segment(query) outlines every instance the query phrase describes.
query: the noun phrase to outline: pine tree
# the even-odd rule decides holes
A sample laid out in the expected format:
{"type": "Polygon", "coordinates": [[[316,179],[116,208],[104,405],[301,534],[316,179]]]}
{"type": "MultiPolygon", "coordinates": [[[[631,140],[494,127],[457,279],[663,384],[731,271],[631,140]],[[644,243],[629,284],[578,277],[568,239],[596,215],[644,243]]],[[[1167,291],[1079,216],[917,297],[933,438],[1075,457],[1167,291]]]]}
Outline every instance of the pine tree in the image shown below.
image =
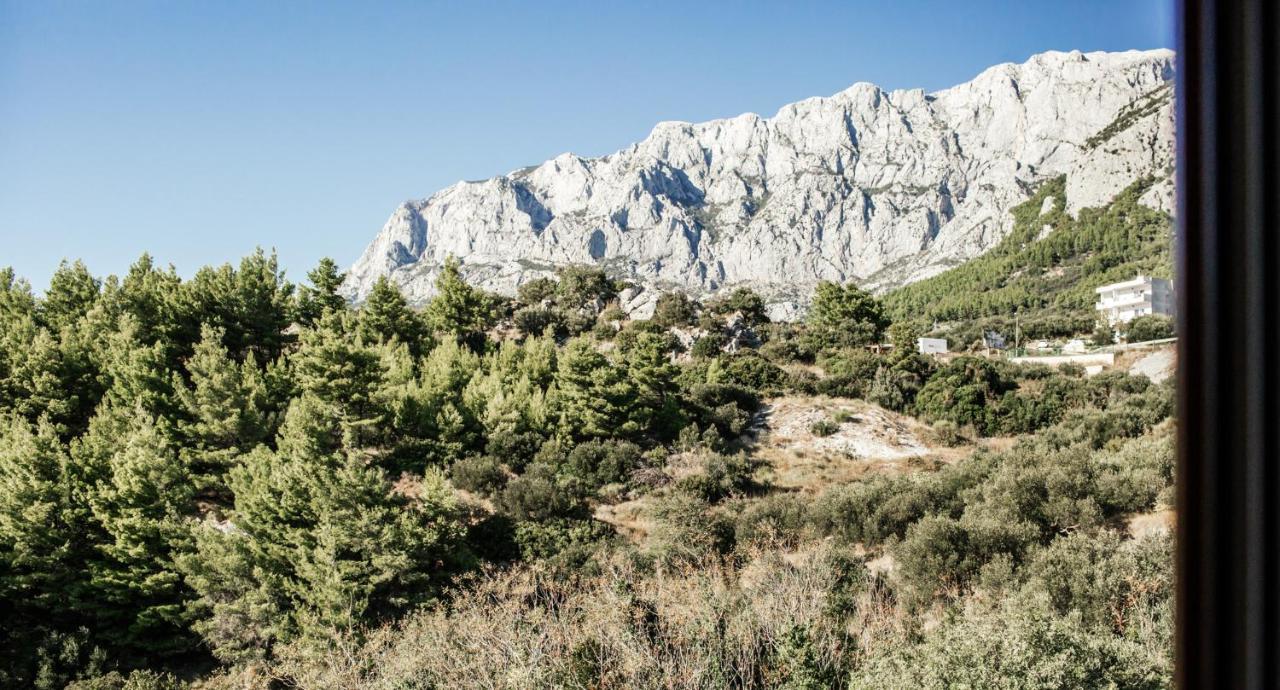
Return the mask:
{"type": "Polygon", "coordinates": [[[326,444],[321,439],[305,438],[312,430],[285,423],[277,454],[260,447],[230,474],[236,502],[229,526],[221,530],[206,526],[198,530],[196,554],[182,561],[190,583],[202,595],[198,605],[208,613],[195,626],[220,657],[233,661],[266,654],[273,643],[302,637],[318,637],[334,626],[355,627],[385,619],[434,597],[450,573],[467,564],[461,541],[463,530],[445,482],[436,475],[428,475],[412,500],[393,492],[383,473],[350,453],[314,454],[326,444]]]}
{"type": "Polygon", "coordinates": [[[361,337],[368,343],[399,342],[408,346],[416,357],[430,347],[420,315],[409,308],[401,292],[383,275],[375,283],[359,313],[358,330],[361,337]]]}
{"type": "Polygon", "coordinates": [[[376,438],[378,430],[374,427],[382,420],[384,412],[379,403],[378,392],[382,386],[384,373],[379,353],[358,339],[350,337],[349,319],[343,314],[331,313],[323,318],[318,327],[303,334],[301,347],[292,358],[293,372],[302,396],[312,396],[337,409],[346,433],[354,434],[353,439],[376,438]]]}
{"type": "Polygon", "coordinates": [[[149,254],[144,253],[131,267],[117,288],[107,292],[105,301],[110,301],[114,317],[127,313],[132,317],[139,341],[148,345],[161,343],[171,367],[176,366],[180,348],[178,340],[184,320],[179,313],[181,306],[181,280],[172,266],[166,271],[158,270],[149,254]]]}
{"type": "Polygon", "coordinates": [[[294,286],[287,281],[274,253],[267,255],[260,249],[242,260],[237,269],[228,264],[216,268],[203,267],[188,281],[183,283],[175,298],[177,317],[182,323],[178,337],[181,355],[185,356],[199,339],[202,324],[207,323],[224,329],[224,343],[233,356],[240,360],[252,350],[259,362],[274,361],[292,338],[286,331],[291,322],[294,286]]]}
{"type": "Polygon", "coordinates": [[[120,317],[119,331],[110,335],[107,339],[99,366],[108,385],[103,401],[122,409],[140,407],[152,415],[175,419],[180,413],[172,376],[168,366],[164,344],[158,342],[148,345],[142,343],[140,325],[135,317],[126,313],[120,317]]]}
{"type": "Polygon", "coordinates": [[[635,384],[628,378],[626,370],[615,366],[586,338],[576,338],[567,343],[559,358],[556,380],[559,417],[558,432],[563,438],[576,441],[619,436],[626,437],[639,429],[629,417],[636,397],[635,384]]]}
{"type": "Polygon", "coordinates": [[[346,307],[346,300],[338,293],[345,276],[331,258],[323,257],[316,267],[306,274],[311,286],[302,286],[298,292],[297,320],[301,323],[309,326],[318,322],[326,313],[341,311],[346,307]]]}
{"type": "Polygon", "coordinates": [[[437,294],[426,307],[424,314],[428,323],[435,332],[448,335],[478,351],[483,345],[486,331],[493,325],[494,305],[488,295],[469,285],[462,279],[458,261],[451,256],[446,262],[435,283],[437,294]]]}
{"type": "Polygon", "coordinates": [[[202,330],[202,337],[186,366],[190,379],[190,389],[179,380],[174,384],[186,416],[178,422],[178,430],[184,440],[182,454],[188,466],[204,485],[216,489],[222,482],[222,476],[236,457],[268,439],[272,433],[267,406],[265,382],[252,354],[241,363],[234,362],[222,344],[223,330],[206,325],[202,330]]]}
{"type": "Polygon", "coordinates": [[[52,425],[46,422],[35,426],[17,416],[0,420],[0,508],[0,598],[20,611],[45,613],[66,610],[61,600],[78,587],[77,581],[81,574],[79,564],[89,548],[82,539],[92,531],[85,528],[86,518],[72,502],[85,489],[73,474],[69,458],[52,425]]]}
{"type": "Polygon", "coordinates": [[[845,346],[858,346],[878,342],[889,324],[882,305],[874,296],[852,284],[843,286],[829,281],[821,281],[816,289],[808,320],[811,338],[815,349],[845,346]]]}
{"type": "Polygon", "coordinates": [[[634,387],[635,395],[629,414],[629,426],[641,433],[647,433],[657,440],[668,440],[674,437],[682,425],[682,416],[679,405],[679,387],[675,380],[679,370],[670,358],[670,349],[666,334],[641,333],[623,355],[621,364],[626,368],[627,378],[634,387]]]}
{"type": "Polygon", "coordinates": [[[106,534],[99,556],[90,562],[89,570],[95,603],[93,609],[98,629],[113,631],[114,644],[146,653],[163,654],[190,649],[192,642],[185,633],[187,620],[185,604],[190,595],[174,565],[175,556],[189,550],[190,531],[184,521],[194,513],[194,485],[166,436],[146,413],[138,408],[125,423],[129,431],[116,440],[116,451],[108,457],[108,479],[96,484],[88,499],[94,516],[106,534]]]}
{"type": "Polygon", "coordinates": [[[92,307],[98,298],[101,285],[100,281],[89,273],[88,268],[79,260],[72,263],[62,262],[51,278],[49,286],[39,303],[38,312],[41,323],[55,333],[79,319],[92,307]]]}
{"type": "Polygon", "coordinates": [[[13,269],[9,267],[0,268],[0,324],[8,323],[12,319],[16,317],[34,317],[36,309],[36,301],[33,295],[30,284],[25,280],[17,277],[13,269]]]}

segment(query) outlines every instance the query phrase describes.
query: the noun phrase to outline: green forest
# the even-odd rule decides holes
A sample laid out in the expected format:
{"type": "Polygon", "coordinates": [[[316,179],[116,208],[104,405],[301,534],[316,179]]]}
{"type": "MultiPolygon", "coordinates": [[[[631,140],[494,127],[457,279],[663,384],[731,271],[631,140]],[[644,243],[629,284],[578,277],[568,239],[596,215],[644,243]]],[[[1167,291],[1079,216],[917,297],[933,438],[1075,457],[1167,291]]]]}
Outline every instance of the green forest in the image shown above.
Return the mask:
{"type": "Polygon", "coordinates": [[[956,324],[956,330],[945,333],[957,348],[966,346],[985,329],[998,331],[1013,340],[1015,315],[1022,335],[1031,338],[1061,337],[1093,332],[1095,324],[1095,288],[1143,274],[1166,278],[1172,277],[1172,221],[1168,215],[1138,203],[1155,182],[1152,178],[1140,179],[1122,191],[1105,207],[1081,209],[1075,218],[1065,212],[1066,177],[1060,177],[1041,184],[1029,199],[1012,210],[1013,228],[1010,234],[985,254],[938,275],[891,291],[885,298],[886,310],[895,319],[916,319],[930,329],[935,324],[956,324]]]}
{"type": "MultiPolygon", "coordinates": [[[[436,298],[417,310],[384,278],[358,308],[339,296],[342,273],[326,259],[295,286],[268,252],[182,278],[145,255],[123,276],[96,277],[79,262],[63,264],[40,294],[9,270],[0,276],[0,687],[93,689],[226,688],[881,688],[886,687],[1163,688],[1171,685],[1171,544],[1167,533],[1132,537],[1126,521],[1168,508],[1173,480],[1172,385],[1117,371],[1094,375],[963,355],[942,361],[916,354],[912,345],[931,321],[973,321],[1026,309],[1044,317],[1084,318],[1093,285],[1134,270],[1167,271],[1166,218],[1135,204],[1141,184],[1075,221],[1063,214],[1061,180],[1046,185],[1018,211],[1016,233],[985,257],[880,299],[852,285],[821,284],[804,323],[769,323],[762,298],[742,288],[702,304],[679,293],[663,294],[651,319],[628,319],[616,303],[623,285],[596,268],[570,266],[505,298],[471,287],[451,261],[439,273],[436,298]],[[806,491],[778,485],[755,430],[772,400],[860,400],[920,426],[947,460],[925,457],[806,491]],[[643,534],[630,533],[599,517],[626,504],[643,505],[643,534]],[[1058,200],[1046,220],[1039,212],[1048,195],[1058,200]]],[[[812,423],[815,439],[857,422],[845,415],[812,423]]]]}

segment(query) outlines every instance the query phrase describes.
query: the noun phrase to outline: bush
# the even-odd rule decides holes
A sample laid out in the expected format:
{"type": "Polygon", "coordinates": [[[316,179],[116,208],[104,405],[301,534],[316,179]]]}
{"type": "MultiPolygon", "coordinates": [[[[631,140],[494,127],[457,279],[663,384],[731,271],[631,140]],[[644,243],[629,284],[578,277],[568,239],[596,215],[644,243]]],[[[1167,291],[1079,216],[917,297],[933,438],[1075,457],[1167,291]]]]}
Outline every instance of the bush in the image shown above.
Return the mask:
{"type": "Polygon", "coordinates": [[[809,430],[814,436],[821,437],[826,437],[834,434],[840,430],[840,425],[834,421],[829,419],[824,419],[815,422],[809,426],[809,430]]]}
{"type": "Polygon", "coordinates": [[[690,349],[690,353],[693,357],[701,359],[709,359],[718,356],[725,344],[725,337],[719,333],[710,333],[696,340],[690,349]]]}
{"type": "Polygon", "coordinates": [[[680,490],[654,504],[653,511],[654,527],[649,540],[649,549],[659,563],[671,565],[694,562],[711,554],[726,553],[732,548],[733,540],[732,525],[719,516],[710,512],[708,503],[700,497],[680,490]]]}
{"type": "Polygon", "coordinates": [[[518,310],[511,316],[514,324],[525,336],[540,336],[550,328],[554,332],[563,330],[560,315],[556,310],[539,306],[530,306],[518,310]]]}
{"type": "Polygon", "coordinates": [[[135,670],[126,676],[116,671],[90,679],[73,682],[66,686],[66,690],[181,690],[189,686],[172,675],[167,673],[158,673],[148,670],[135,670]]]}
{"type": "Polygon", "coordinates": [[[561,517],[580,517],[586,514],[585,489],[581,480],[573,476],[558,475],[554,468],[540,462],[533,462],[527,469],[525,473],[510,481],[501,494],[500,503],[506,513],[521,521],[541,521],[561,517]]]}
{"type": "Polygon", "coordinates": [[[653,322],[666,328],[691,325],[696,316],[696,303],[690,300],[688,296],[681,292],[668,292],[660,295],[657,300],[652,318],[653,322]]]}
{"type": "Polygon", "coordinates": [[[971,440],[965,435],[957,424],[948,420],[941,420],[933,425],[933,431],[939,443],[949,447],[956,447],[965,445],[971,440]]]}
{"type": "Polygon", "coordinates": [[[742,495],[758,488],[753,476],[759,465],[759,461],[742,453],[734,455],[726,455],[718,453],[708,453],[703,456],[699,472],[683,478],[677,483],[677,487],[708,502],[715,502],[732,495],[742,495]]]}
{"type": "Polygon", "coordinates": [[[775,363],[782,364],[797,362],[812,362],[816,354],[802,336],[802,327],[786,323],[767,324],[760,334],[763,338],[764,342],[758,351],[760,355],[775,363]]]}
{"type": "Polygon", "coordinates": [[[642,457],[641,449],[636,445],[627,441],[601,440],[582,443],[569,452],[564,463],[565,470],[595,488],[612,483],[618,483],[627,481],[631,473],[641,465],[642,457]]]}
{"type": "Polygon", "coordinates": [[[750,502],[739,512],[735,524],[735,538],[739,546],[779,545],[790,548],[795,547],[806,533],[809,522],[807,499],[793,493],[779,493],[750,502]]]}
{"type": "Polygon", "coordinates": [[[534,279],[519,286],[517,293],[517,298],[523,305],[538,306],[543,302],[553,298],[557,291],[557,282],[550,278],[544,277],[534,279]]]}
{"type": "Polygon", "coordinates": [[[1126,341],[1131,342],[1141,342],[1169,338],[1174,335],[1174,322],[1172,318],[1164,315],[1147,315],[1134,318],[1128,323],[1125,331],[1126,341]]]}
{"type": "Polygon", "coordinates": [[[473,456],[457,460],[450,469],[450,478],[455,487],[481,495],[492,496],[506,486],[508,477],[500,462],[489,456],[473,456]]]}
{"type": "Polygon", "coordinates": [[[531,431],[515,431],[500,429],[490,433],[485,446],[485,452],[490,456],[499,461],[504,462],[514,470],[519,471],[536,455],[545,442],[544,435],[531,431]]]}
{"type": "Polygon", "coordinates": [[[769,322],[765,303],[760,296],[748,288],[736,288],[728,295],[715,299],[707,304],[708,311],[719,316],[726,316],[736,313],[740,314],[745,326],[752,328],[769,322]]]}
{"type": "Polygon", "coordinates": [[[718,359],[720,373],[714,381],[708,375],[708,383],[728,383],[742,386],[765,395],[779,393],[783,391],[789,378],[784,370],[768,360],[753,353],[742,353],[732,356],[723,356],[718,359]]]}
{"type": "Polygon", "coordinates": [[[916,410],[928,421],[948,420],[961,426],[972,425],[980,434],[987,435],[999,430],[999,420],[996,411],[998,402],[1004,394],[1016,388],[1016,382],[1000,367],[990,360],[974,357],[960,357],[935,372],[916,396],[916,410]]]}
{"type": "Polygon", "coordinates": [[[867,660],[851,675],[850,690],[868,690],[882,688],[1037,688],[1045,690],[1069,690],[1077,688],[1113,688],[1125,690],[1154,690],[1168,686],[1172,671],[1170,649],[1157,640],[1101,634],[1085,625],[1076,615],[1058,616],[1044,610],[1043,601],[1011,601],[996,611],[969,611],[927,633],[918,644],[888,645],[870,650],[867,660]]]}
{"type": "Polygon", "coordinates": [[[525,560],[554,560],[556,565],[575,570],[586,562],[595,551],[612,537],[613,533],[609,526],[592,519],[577,519],[555,518],[541,522],[520,522],[516,527],[515,540],[519,547],[521,557],[525,560]]]}

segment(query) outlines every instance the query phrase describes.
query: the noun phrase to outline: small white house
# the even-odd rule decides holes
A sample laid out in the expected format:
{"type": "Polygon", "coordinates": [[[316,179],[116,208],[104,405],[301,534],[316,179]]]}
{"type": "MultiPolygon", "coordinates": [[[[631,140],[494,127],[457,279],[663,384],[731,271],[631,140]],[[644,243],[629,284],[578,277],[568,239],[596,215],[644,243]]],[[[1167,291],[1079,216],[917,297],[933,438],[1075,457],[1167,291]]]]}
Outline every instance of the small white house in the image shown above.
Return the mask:
{"type": "Polygon", "coordinates": [[[1096,289],[1098,300],[1095,307],[1107,321],[1111,325],[1126,323],[1139,316],[1158,314],[1170,316],[1174,315],[1174,297],[1172,283],[1169,279],[1156,278],[1139,274],[1134,279],[1103,286],[1096,289]]]}
{"type": "Polygon", "coordinates": [[[948,352],[948,344],[946,338],[935,338],[919,337],[917,343],[917,348],[919,353],[924,354],[939,354],[948,352]]]}

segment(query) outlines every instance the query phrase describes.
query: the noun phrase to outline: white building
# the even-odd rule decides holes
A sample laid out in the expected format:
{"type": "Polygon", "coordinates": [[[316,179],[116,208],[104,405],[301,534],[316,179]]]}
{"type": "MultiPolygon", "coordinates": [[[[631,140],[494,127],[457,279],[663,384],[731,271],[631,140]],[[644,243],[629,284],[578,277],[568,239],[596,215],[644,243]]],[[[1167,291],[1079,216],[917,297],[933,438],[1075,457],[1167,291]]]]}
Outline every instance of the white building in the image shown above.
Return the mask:
{"type": "Polygon", "coordinates": [[[924,354],[939,354],[948,352],[948,344],[946,338],[933,338],[919,337],[917,343],[917,348],[919,353],[924,354]]]}
{"type": "Polygon", "coordinates": [[[1134,279],[1097,288],[1098,300],[1095,307],[1111,325],[1128,322],[1137,317],[1154,314],[1174,315],[1174,299],[1172,283],[1169,279],[1155,278],[1139,274],[1134,279]]]}

